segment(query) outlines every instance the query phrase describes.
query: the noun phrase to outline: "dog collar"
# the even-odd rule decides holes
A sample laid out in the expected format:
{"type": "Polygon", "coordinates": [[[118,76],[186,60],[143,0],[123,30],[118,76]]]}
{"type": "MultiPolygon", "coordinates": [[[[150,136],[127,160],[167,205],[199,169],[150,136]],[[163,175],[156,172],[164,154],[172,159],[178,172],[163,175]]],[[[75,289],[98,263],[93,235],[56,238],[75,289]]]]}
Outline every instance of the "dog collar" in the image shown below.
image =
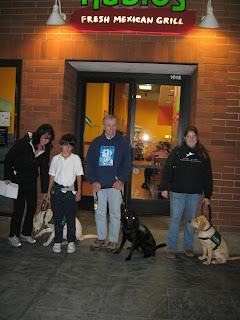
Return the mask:
{"type": "Polygon", "coordinates": [[[208,229],[204,230],[201,231],[203,232],[208,231],[212,226],[210,223],[210,227],[208,229]]]}
{"type": "Polygon", "coordinates": [[[45,219],[46,217],[46,212],[48,211],[45,211],[45,213],[43,217],[43,224],[45,225],[49,222],[46,223],[45,219]]]}

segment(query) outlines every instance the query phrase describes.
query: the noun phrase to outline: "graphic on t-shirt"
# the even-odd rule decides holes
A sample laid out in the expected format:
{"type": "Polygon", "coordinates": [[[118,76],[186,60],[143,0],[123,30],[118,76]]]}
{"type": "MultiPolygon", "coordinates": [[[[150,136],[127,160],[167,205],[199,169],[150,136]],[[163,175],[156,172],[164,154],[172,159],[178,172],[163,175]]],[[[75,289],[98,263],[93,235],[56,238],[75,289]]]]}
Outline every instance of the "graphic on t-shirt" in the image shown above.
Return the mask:
{"type": "Polygon", "coordinates": [[[100,151],[99,166],[113,166],[113,160],[114,156],[115,148],[114,146],[101,146],[100,151]]]}
{"type": "Polygon", "coordinates": [[[190,152],[187,154],[186,153],[186,157],[188,157],[194,155],[194,153],[190,152]]]}

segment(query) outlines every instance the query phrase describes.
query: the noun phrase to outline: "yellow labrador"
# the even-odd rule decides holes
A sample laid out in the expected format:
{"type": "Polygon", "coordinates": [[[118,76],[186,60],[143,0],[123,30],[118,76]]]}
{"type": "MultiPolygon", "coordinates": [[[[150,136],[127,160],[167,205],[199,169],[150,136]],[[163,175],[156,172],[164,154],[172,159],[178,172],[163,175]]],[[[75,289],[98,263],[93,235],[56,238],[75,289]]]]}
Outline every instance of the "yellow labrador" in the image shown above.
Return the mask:
{"type": "MultiPolygon", "coordinates": [[[[53,239],[55,235],[54,225],[52,221],[52,219],[53,213],[51,209],[48,209],[44,211],[41,211],[37,214],[34,216],[33,225],[33,231],[36,235],[34,236],[37,238],[46,233],[51,233],[47,241],[43,243],[44,246],[48,246],[51,242],[53,239]],[[44,226],[45,228],[40,231],[41,227],[44,226]]],[[[80,241],[91,238],[97,238],[97,235],[87,234],[89,235],[82,235],[82,226],[79,220],[76,217],[76,240],[80,240],[80,241]]],[[[67,226],[65,223],[63,230],[63,238],[67,240],[67,226]]]]}
{"type": "Polygon", "coordinates": [[[201,243],[203,247],[203,255],[198,258],[201,260],[208,259],[202,263],[207,264],[222,264],[227,262],[227,260],[235,260],[240,259],[240,256],[232,257],[229,256],[229,252],[227,244],[223,237],[222,237],[210,223],[207,218],[203,214],[195,219],[190,220],[190,225],[199,231],[199,238],[201,243]],[[216,260],[212,260],[212,256],[216,258],[216,260]]]}

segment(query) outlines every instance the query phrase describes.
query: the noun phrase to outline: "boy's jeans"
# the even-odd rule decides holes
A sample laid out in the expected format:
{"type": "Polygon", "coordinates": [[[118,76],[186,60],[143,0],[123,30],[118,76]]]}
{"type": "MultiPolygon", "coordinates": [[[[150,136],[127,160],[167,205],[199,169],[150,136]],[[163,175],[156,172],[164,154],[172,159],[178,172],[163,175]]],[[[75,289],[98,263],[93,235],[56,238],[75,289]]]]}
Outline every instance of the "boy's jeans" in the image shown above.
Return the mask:
{"type": "MultiPolygon", "coordinates": [[[[118,241],[120,226],[121,214],[121,210],[122,196],[121,191],[113,188],[109,188],[107,189],[102,189],[97,192],[98,202],[98,207],[95,211],[95,219],[97,228],[98,240],[105,240],[107,236],[107,220],[106,216],[107,210],[107,202],[109,205],[110,224],[109,227],[109,242],[117,243],[118,241]]],[[[94,194],[94,198],[96,198],[96,194],[94,194]]]]}
{"type": "Polygon", "coordinates": [[[76,223],[77,203],[75,199],[75,195],[72,194],[72,192],[66,192],[70,194],[69,195],[69,196],[62,192],[57,193],[59,194],[52,194],[51,203],[51,205],[53,213],[53,217],[55,228],[55,237],[54,239],[55,243],[62,243],[63,234],[63,230],[62,221],[64,220],[64,216],[66,217],[67,229],[67,237],[68,243],[71,242],[75,242],[76,240],[76,223]]]}
{"type": "Polygon", "coordinates": [[[186,218],[184,234],[183,243],[183,250],[189,249],[193,249],[194,235],[195,229],[189,225],[189,220],[196,218],[198,206],[201,198],[201,194],[191,194],[170,192],[170,219],[168,237],[168,246],[167,250],[177,251],[178,247],[178,241],[180,226],[181,219],[185,208],[185,218],[186,218]]]}

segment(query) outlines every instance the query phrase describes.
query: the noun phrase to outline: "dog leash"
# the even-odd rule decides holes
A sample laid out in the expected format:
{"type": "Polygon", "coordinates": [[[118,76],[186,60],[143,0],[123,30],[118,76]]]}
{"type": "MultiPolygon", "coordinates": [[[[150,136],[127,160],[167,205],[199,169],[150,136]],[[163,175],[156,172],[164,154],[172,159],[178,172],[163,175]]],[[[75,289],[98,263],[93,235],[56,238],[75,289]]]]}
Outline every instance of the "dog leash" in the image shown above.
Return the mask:
{"type": "Polygon", "coordinates": [[[41,211],[46,211],[48,209],[49,205],[49,203],[44,199],[41,206],[41,211]]]}
{"type": "MultiPolygon", "coordinates": [[[[212,212],[211,207],[212,206],[208,205],[209,217],[209,221],[211,225],[212,223],[212,212]]],[[[203,211],[204,203],[202,203],[201,210],[201,215],[203,215],[203,211]]]]}

